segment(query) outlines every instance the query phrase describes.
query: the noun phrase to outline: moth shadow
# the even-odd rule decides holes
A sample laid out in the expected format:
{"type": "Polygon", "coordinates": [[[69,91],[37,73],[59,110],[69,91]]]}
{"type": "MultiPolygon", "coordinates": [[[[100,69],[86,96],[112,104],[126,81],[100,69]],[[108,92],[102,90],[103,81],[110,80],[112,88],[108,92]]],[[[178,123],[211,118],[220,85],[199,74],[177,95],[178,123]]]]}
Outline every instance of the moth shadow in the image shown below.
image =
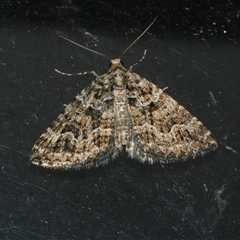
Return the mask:
{"type": "Polygon", "coordinates": [[[105,175],[109,175],[109,174],[111,170],[111,163],[108,165],[102,166],[96,167],[98,168],[82,169],[56,169],[44,168],[33,165],[30,166],[31,171],[40,176],[44,176],[43,177],[47,176],[51,176],[57,179],[64,179],[62,180],[69,179],[77,179],[81,180],[89,178],[95,178],[104,177],[105,175]]]}
{"type": "Polygon", "coordinates": [[[158,162],[155,162],[151,164],[147,162],[143,163],[137,160],[128,158],[127,157],[121,160],[121,161],[125,167],[125,169],[131,169],[131,171],[133,171],[137,172],[143,176],[146,175],[152,176],[155,175],[159,175],[162,173],[169,172],[174,173],[191,172],[193,168],[196,169],[200,169],[205,167],[214,157],[211,157],[211,153],[207,156],[199,156],[194,159],[189,159],[185,161],[184,161],[180,159],[177,161],[170,163],[166,164],[158,162]]]}
{"type": "Polygon", "coordinates": [[[30,166],[31,171],[41,176],[52,176],[58,179],[82,179],[105,178],[110,178],[119,174],[123,173],[127,175],[132,175],[134,172],[138,175],[146,176],[161,175],[161,173],[168,172],[174,173],[181,172],[191,172],[193,167],[198,169],[202,167],[209,162],[211,158],[211,154],[206,157],[198,157],[193,160],[182,161],[180,160],[173,163],[165,164],[155,162],[151,164],[147,162],[143,163],[135,159],[132,159],[127,156],[127,154],[123,153],[118,158],[113,161],[110,161],[108,164],[97,167],[93,167],[89,169],[55,169],[45,168],[34,165],[30,166]]]}

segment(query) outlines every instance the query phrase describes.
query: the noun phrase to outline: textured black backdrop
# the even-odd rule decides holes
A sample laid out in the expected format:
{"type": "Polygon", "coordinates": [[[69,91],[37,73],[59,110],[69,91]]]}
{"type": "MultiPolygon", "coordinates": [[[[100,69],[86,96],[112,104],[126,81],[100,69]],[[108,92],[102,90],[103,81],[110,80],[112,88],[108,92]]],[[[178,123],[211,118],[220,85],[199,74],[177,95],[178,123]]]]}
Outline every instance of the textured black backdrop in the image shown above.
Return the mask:
{"type": "Polygon", "coordinates": [[[0,239],[7,239],[238,239],[240,230],[240,197],[239,120],[240,72],[239,27],[240,7],[231,1],[130,1],[71,1],[1,1],[0,74],[0,165],[0,239]],[[124,154],[107,166],[96,169],[77,171],[54,171],[33,167],[29,162],[29,153],[35,141],[63,109],[63,104],[69,103],[77,93],[90,84],[94,76],[64,77],[54,72],[55,68],[66,72],[95,71],[100,74],[105,73],[110,63],[106,59],[77,47],[57,37],[62,35],[107,55],[112,58],[117,57],[148,25],[158,14],[158,19],[145,36],[141,39],[122,57],[126,67],[140,59],[144,50],[148,50],[146,59],[133,70],[162,88],[168,87],[166,92],[201,120],[212,132],[220,145],[217,150],[197,159],[167,165],[164,170],[159,164],[144,165],[128,158],[124,154]]]}

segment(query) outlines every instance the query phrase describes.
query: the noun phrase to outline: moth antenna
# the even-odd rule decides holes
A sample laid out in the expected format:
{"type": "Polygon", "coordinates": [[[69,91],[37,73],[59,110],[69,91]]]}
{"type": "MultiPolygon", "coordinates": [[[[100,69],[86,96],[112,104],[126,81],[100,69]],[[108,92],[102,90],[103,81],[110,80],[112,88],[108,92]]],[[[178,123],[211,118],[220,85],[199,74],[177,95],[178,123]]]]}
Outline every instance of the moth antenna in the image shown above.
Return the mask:
{"type": "Polygon", "coordinates": [[[106,58],[111,61],[111,59],[105,55],[101,53],[86,47],[75,42],[65,37],[61,36],[59,36],[59,37],[64,39],[82,48],[97,54],[106,58]]]}
{"type": "Polygon", "coordinates": [[[131,45],[127,47],[120,56],[119,58],[121,59],[124,54],[139,40],[148,30],[153,24],[156,20],[158,16],[156,16],[154,20],[152,22],[145,30],[145,31],[140,34],[140,36],[135,39],[132,43],[133,44],[129,44],[131,45]]]}

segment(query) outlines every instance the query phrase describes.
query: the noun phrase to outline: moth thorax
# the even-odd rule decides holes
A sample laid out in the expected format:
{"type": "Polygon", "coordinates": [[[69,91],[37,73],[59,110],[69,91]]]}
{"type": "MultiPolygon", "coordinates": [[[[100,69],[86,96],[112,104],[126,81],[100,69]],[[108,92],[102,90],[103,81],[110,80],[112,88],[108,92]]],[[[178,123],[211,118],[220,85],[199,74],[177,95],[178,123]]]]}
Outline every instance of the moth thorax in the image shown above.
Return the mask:
{"type": "Polygon", "coordinates": [[[114,102],[115,122],[115,133],[116,137],[115,139],[115,143],[118,148],[122,148],[122,145],[126,145],[129,141],[130,132],[132,127],[132,120],[131,120],[127,102],[126,91],[127,90],[119,89],[120,90],[116,89],[114,91],[114,102]]]}
{"type": "Polygon", "coordinates": [[[123,75],[120,71],[116,71],[114,75],[114,79],[113,82],[115,86],[115,87],[119,88],[123,88],[125,86],[125,82],[124,79],[125,79],[123,75]]]}

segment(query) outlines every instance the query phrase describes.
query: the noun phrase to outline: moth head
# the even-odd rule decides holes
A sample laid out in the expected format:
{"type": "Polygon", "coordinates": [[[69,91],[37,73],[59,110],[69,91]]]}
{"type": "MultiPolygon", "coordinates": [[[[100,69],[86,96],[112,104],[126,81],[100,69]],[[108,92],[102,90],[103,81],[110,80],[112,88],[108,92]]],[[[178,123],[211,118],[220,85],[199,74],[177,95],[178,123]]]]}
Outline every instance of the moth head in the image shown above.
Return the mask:
{"type": "Polygon", "coordinates": [[[111,70],[120,69],[126,71],[126,69],[124,67],[123,63],[120,58],[115,59],[111,60],[110,65],[111,70]]]}

